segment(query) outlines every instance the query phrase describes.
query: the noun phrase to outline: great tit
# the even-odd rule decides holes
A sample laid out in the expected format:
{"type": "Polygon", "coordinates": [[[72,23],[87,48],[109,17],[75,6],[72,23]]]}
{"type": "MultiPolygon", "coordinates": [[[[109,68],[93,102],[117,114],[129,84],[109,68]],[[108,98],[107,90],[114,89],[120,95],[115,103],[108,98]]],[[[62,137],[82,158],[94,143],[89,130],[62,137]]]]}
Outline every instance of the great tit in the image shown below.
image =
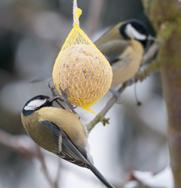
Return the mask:
{"type": "Polygon", "coordinates": [[[135,75],[139,68],[142,63],[143,55],[144,55],[144,51],[148,49],[151,43],[152,44],[154,39],[155,38],[151,36],[148,31],[142,23],[136,20],[129,20],[118,24],[111,29],[109,30],[105,33],[96,41],[95,40],[95,44],[105,56],[106,56],[110,63],[112,67],[113,73],[113,79],[111,88],[114,88],[121,85],[126,81],[133,77],[135,75]]]}
{"type": "Polygon", "coordinates": [[[58,108],[53,106],[53,102],[57,98],[51,98],[47,96],[39,95],[29,100],[24,106],[21,115],[22,122],[26,131],[35,142],[42,147],[47,150],[70,162],[80,166],[85,167],[91,170],[102,182],[105,186],[109,188],[114,188],[101,174],[92,164],[88,158],[88,154],[86,150],[87,140],[87,133],[79,119],[75,114],[66,110],[62,108],[58,108]]]}

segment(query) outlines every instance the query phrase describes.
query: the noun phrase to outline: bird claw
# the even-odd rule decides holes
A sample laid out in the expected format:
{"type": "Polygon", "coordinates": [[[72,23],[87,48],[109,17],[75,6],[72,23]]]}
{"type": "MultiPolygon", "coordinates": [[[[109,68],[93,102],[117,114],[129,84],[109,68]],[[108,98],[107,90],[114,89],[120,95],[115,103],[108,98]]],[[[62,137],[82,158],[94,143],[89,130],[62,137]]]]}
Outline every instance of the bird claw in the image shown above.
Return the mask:
{"type": "Polygon", "coordinates": [[[52,81],[53,80],[49,80],[48,85],[49,89],[50,89],[53,96],[53,97],[57,97],[57,99],[55,100],[59,106],[63,108],[63,109],[67,109],[76,114],[75,110],[73,109],[77,108],[71,104],[68,99],[68,94],[67,96],[68,90],[66,89],[67,90],[62,90],[60,87],[61,95],[58,94],[54,85],[52,81]]]}
{"type": "Polygon", "coordinates": [[[62,90],[64,89],[60,88],[61,94],[63,95],[61,95],[63,100],[66,104],[69,109],[74,113],[76,114],[75,110],[74,110],[76,107],[72,105],[68,99],[68,89],[62,90]]]}

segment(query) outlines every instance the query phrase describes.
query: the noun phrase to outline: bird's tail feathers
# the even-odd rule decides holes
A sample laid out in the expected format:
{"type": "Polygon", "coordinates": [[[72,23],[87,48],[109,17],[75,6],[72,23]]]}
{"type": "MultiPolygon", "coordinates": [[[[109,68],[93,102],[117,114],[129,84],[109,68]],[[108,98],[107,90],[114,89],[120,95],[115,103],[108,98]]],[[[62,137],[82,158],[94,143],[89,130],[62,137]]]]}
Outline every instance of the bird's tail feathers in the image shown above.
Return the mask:
{"type": "Polygon", "coordinates": [[[91,170],[102,183],[108,188],[114,188],[103,176],[92,164],[89,164],[87,167],[91,170]]]}

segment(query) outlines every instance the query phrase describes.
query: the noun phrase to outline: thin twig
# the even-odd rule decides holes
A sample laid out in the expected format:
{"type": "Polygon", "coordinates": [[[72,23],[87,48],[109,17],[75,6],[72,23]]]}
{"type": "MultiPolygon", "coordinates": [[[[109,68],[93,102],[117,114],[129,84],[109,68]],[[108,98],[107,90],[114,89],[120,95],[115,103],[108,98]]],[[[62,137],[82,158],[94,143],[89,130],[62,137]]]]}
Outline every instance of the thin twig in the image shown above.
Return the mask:
{"type": "Polygon", "coordinates": [[[49,173],[48,168],[46,163],[45,158],[39,146],[37,146],[38,158],[39,161],[42,167],[42,171],[50,186],[52,188],[58,188],[56,187],[55,187],[54,182],[51,177],[49,173]]]}
{"type": "Polygon", "coordinates": [[[159,49],[159,44],[160,43],[156,42],[149,48],[148,52],[144,55],[143,60],[144,63],[143,64],[148,62],[153,59],[153,58],[158,51],[159,49]]]}
{"type": "Polygon", "coordinates": [[[52,179],[49,173],[46,163],[45,158],[42,151],[41,151],[40,147],[35,144],[28,136],[24,135],[13,135],[1,129],[0,130],[0,144],[7,147],[28,158],[33,159],[37,159],[40,163],[42,167],[42,171],[49,184],[51,188],[58,188],[58,182],[60,174],[60,167],[58,167],[57,175],[55,181],[52,179]]]}
{"type": "MultiPolygon", "coordinates": [[[[158,69],[158,65],[156,60],[155,62],[149,65],[142,71],[138,73],[135,77],[136,78],[131,79],[126,82],[116,91],[119,95],[120,96],[125,89],[129,86],[130,86],[139,81],[143,81],[146,78],[152,73],[156,71],[158,69]]],[[[112,107],[117,101],[117,98],[114,96],[112,96],[108,101],[106,104],[98,114],[97,114],[95,118],[86,125],[88,132],[90,132],[95,126],[97,124],[103,120],[106,114],[112,107]]],[[[159,46],[155,44],[153,44],[153,45],[148,51],[145,55],[144,57],[144,61],[147,61],[151,59],[158,51],[159,46]]]]}
{"type": "MultiPolygon", "coordinates": [[[[86,125],[88,132],[89,132],[94,128],[96,124],[103,121],[104,117],[106,114],[112,107],[117,101],[117,97],[113,96],[108,100],[108,101],[102,110],[97,114],[95,118],[86,125]]],[[[118,89],[117,92],[120,94],[129,86],[136,82],[134,79],[132,79],[128,81],[123,84],[123,86],[118,89]]]]}
{"type": "Polygon", "coordinates": [[[42,151],[41,151],[40,147],[37,146],[38,155],[38,159],[42,167],[42,171],[48,182],[51,188],[58,188],[59,186],[59,179],[61,170],[61,166],[60,159],[58,162],[58,166],[57,173],[54,181],[53,179],[50,175],[45,159],[45,156],[44,156],[42,151]]]}
{"type": "Polygon", "coordinates": [[[9,133],[1,129],[0,130],[0,144],[5,146],[15,151],[28,158],[35,158],[39,155],[37,155],[36,147],[35,147],[36,145],[29,137],[24,135],[20,135],[16,136],[9,133]]]}
{"type": "Polygon", "coordinates": [[[54,183],[55,187],[58,188],[59,186],[59,181],[61,173],[61,169],[62,165],[60,160],[58,158],[58,167],[56,177],[54,183]]]}
{"type": "Polygon", "coordinates": [[[95,118],[86,125],[88,132],[89,132],[93,129],[95,125],[103,120],[105,115],[116,102],[117,101],[116,97],[111,97],[108,101],[103,109],[97,114],[95,118]]]}

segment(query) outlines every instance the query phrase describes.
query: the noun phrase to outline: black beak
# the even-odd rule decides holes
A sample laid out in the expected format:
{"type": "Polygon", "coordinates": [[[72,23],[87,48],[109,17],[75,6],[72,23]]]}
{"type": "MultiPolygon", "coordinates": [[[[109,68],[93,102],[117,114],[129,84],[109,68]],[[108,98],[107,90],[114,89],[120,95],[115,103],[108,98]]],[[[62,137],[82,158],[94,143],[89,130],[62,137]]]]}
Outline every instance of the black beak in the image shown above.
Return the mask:
{"type": "Polygon", "coordinates": [[[50,99],[49,100],[50,105],[51,104],[55,101],[59,99],[61,99],[61,97],[59,96],[55,96],[57,97],[54,97],[50,99]]]}

